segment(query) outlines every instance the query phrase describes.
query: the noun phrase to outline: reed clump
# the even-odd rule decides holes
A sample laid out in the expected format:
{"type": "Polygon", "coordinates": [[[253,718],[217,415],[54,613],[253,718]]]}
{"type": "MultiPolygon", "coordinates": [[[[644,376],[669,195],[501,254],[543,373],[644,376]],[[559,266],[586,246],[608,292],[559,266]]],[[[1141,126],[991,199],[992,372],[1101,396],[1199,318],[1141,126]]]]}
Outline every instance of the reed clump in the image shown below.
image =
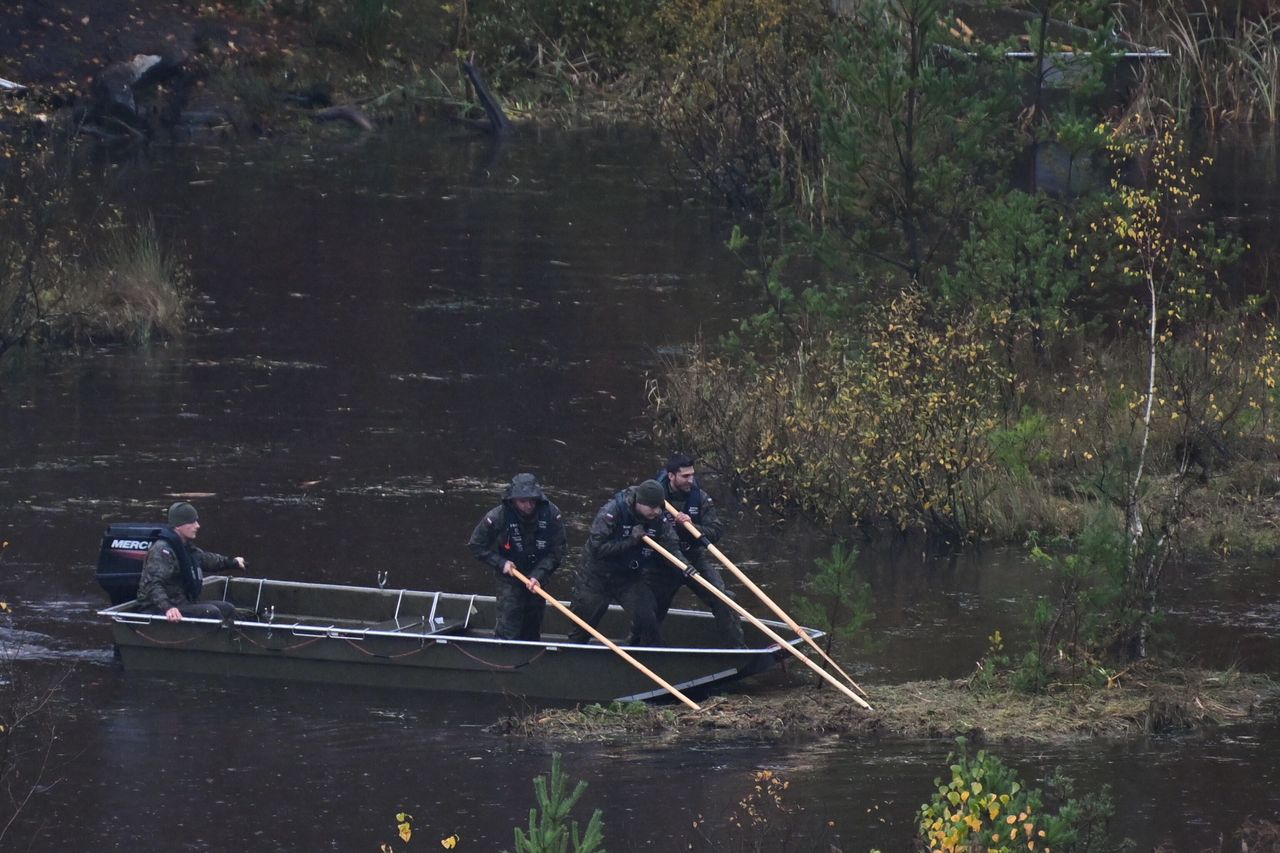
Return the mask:
{"type": "Polygon", "coordinates": [[[191,306],[186,265],[161,239],[152,220],[130,223],[117,212],[109,212],[105,222],[81,217],[72,191],[81,173],[75,138],[63,128],[32,125],[24,138],[10,139],[1,144],[4,156],[0,174],[0,194],[7,202],[0,207],[0,357],[15,350],[46,349],[112,341],[136,344],[181,333],[190,316],[191,306]]]}
{"type": "Polygon", "coordinates": [[[189,320],[191,308],[187,269],[181,259],[163,243],[151,219],[132,226],[121,222],[106,230],[98,260],[80,272],[62,297],[65,304],[63,335],[73,340],[107,339],[139,344],[158,338],[171,338],[180,334],[189,320]]]}
{"type": "Polygon", "coordinates": [[[1171,111],[1181,116],[1200,115],[1211,128],[1235,122],[1275,122],[1280,115],[1280,8],[1261,2],[1214,3],[1209,0],[1156,0],[1140,3],[1129,12],[1134,39],[1142,44],[1167,49],[1172,55],[1170,63],[1145,65],[1142,90],[1150,111],[1171,111]]]}

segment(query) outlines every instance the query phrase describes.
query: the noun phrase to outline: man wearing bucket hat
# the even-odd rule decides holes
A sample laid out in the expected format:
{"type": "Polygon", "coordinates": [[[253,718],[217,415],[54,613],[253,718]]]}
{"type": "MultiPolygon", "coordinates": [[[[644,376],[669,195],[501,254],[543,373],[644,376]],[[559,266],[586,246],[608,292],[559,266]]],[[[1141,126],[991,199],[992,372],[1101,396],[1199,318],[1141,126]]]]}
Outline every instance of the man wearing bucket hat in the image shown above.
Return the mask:
{"type": "MultiPolygon", "coordinates": [[[[634,643],[651,646],[662,645],[653,592],[645,581],[644,571],[664,559],[642,540],[647,535],[673,553],[679,550],[679,542],[663,510],[664,493],[661,485],[652,479],[619,492],[599,510],[592,524],[586,550],[587,562],[580,576],[572,611],[594,628],[603,618],[611,602],[618,602],[631,618],[631,638],[634,643]]],[[[577,626],[569,635],[570,642],[586,642],[589,634],[577,626]]]]}
{"type": "Polygon", "coordinates": [[[235,568],[244,569],[244,557],[228,557],[198,548],[193,543],[201,527],[195,507],[187,502],[175,502],[169,508],[167,514],[168,527],[149,549],[143,565],[137,597],[139,603],[154,613],[163,613],[168,621],[177,622],[186,617],[231,620],[234,615],[234,606],[225,601],[198,602],[206,573],[223,573],[235,568]]]}
{"type": "Polygon", "coordinates": [[[494,569],[497,579],[495,637],[499,639],[539,641],[546,601],[535,593],[558,567],[567,553],[567,541],[560,511],[545,495],[533,474],[523,473],[515,476],[505,491],[502,503],[488,512],[473,531],[468,546],[474,557],[494,569]],[[529,578],[527,587],[509,575],[513,567],[529,578]]]}

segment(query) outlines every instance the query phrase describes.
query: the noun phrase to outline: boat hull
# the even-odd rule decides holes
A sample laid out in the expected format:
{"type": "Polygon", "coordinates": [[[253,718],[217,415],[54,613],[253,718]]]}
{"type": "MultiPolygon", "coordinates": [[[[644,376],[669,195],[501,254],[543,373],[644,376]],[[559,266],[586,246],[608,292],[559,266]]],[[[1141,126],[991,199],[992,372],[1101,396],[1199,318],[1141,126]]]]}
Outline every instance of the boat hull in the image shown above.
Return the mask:
{"type": "MultiPolygon", "coordinates": [[[[237,606],[235,624],[195,618],[171,624],[158,615],[140,613],[132,602],[99,611],[111,621],[114,640],[125,668],[131,671],[176,672],[366,686],[491,693],[570,701],[598,701],[665,698],[665,691],[610,649],[598,644],[578,645],[564,641],[569,626],[558,612],[548,611],[542,642],[503,641],[492,638],[492,597],[217,577],[207,579],[203,599],[222,598],[237,606]]],[[[785,650],[748,625],[748,649],[718,648],[713,617],[704,612],[672,610],[663,626],[669,647],[627,649],[631,655],[685,693],[698,696],[769,668],[785,650]]],[[[618,637],[628,632],[626,615],[615,606],[600,625],[605,636],[618,637]]],[[[770,624],[783,636],[793,633],[781,625],[770,624]]]]}

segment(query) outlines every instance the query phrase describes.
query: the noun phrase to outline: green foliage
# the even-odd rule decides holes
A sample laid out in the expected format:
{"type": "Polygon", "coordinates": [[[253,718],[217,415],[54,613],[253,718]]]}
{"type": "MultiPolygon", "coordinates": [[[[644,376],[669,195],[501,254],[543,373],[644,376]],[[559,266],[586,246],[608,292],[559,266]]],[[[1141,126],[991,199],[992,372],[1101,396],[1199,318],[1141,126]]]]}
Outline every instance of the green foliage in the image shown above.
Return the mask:
{"type": "Polygon", "coordinates": [[[1096,317],[1099,294],[1091,291],[1086,265],[1079,260],[1079,247],[1072,234],[1089,233],[1089,224],[1098,216],[1095,199],[1080,199],[1068,204],[1045,195],[1013,189],[978,201],[972,211],[973,221],[952,265],[937,272],[938,298],[953,304],[985,302],[1006,308],[1011,313],[1007,349],[1016,336],[1030,334],[1043,352],[1052,341],[1096,317]]]}
{"type": "Polygon", "coordinates": [[[561,770],[559,753],[553,753],[550,779],[540,775],[533,781],[538,806],[530,810],[528,830],[515,829],[515,853],[568,853],[571,849],[575,853],[604,853],[602,813],[598,809],[594,811],[584,831],[580,831],[578,821],[569,821],[569,814],[586,789],[587,784],[580,780],[572,792],[567,794],[568,779],[561,770]]]}
{"type": "Polygon", "coordinates": [[[951,778],[946,781],[940,778],[933,780],[937,792],[930,802],[922,805],[920,811],[919,834],[927,850],[954,853],[977,850],[1011,853],[1015,850],[1046,850],[1057,846],[1041,816],[1041,793],[1037,790],[1025,788],[1014,771],[1006,766],[997,758],[980,750],[974,758],[968,757],[964,739],[958,738],[958,753],[949,755],[951,778]]]}
{"type": "Polygon", "coordinates": [[[795,615],[799,622],[819,628],[827,633],[826,649],[829,653],[835,640],[849,642],[858,637],[866,624],[873,616],[870,585],[859,577],[855,565],[858,555],[857,549],[841,541],[832,545],[830,558],[819,558],[815,561],[818,571],[806,580],[806,595],[793,600],[795,615]]]}
{"type": "Polygon", "coordinates": [[[703,360],[698,371],[673,370],[667,381],[654,387],[650,395],[664,417],[662,427],[701,453],[759,501],[781,510],[797,510],[825,521],[877,522],[885,519],[900,529],[920,529],[954,542],[970,539],[982,525],[982,478],[991,466],[988,434],[997,426],[997,405],[1007,377],[988,345],[1007,318],[1003,313],[978,310],[944,316],[930,311],[919,292],[907,291],[885,307],[872,310],[857,329],[811,339],[771,364],[734,366],[719,360],[703,360]]]}
{"type": "Polygon", "coordinates": [[[582,713],[588,717],[642,717],[651,714],[654,709],[643,701],[622,702],[615,700],[606,706],[595,702],[582,707],[582,713]]]}
{"type": "Polygon", "coordinates": [[[999,630],[995,630],[988,638],[988,648],[982,659],[978,661],[974,673],[969,680],[970,689],[980,691],[990,689],[996,686],[999,673],[1003,668],[1007,667],[1009,658],[1005,653],[1003,636],[999,630]]]}
{"type": "Polygon", "coordinates": [[[992,48],[967,44],[964,51],[948,49],[948,4],[941,0],[874,0],[858,4],[835,39],[832,64],[820,78],[816,98],[822,123],[821,148],[824,169],[808,215],[816,249],[823,262],[843,276],[851,269],[892,272],[885,281],[893,288],[906,279],[929,288],[948,253],[944,250],[963,238],[978,203],[1007,185],[1016,139],[1011,121],[1016,89],[1009,64],[994,60],[992,48]]]}
{"type": "Polygon", "coordinates": [[[1048,440],[1049,434],[1047,416],[1024,407],[1018,420],[1011,429],[994,429],[989,436],[993,462],[1014,479],[1022,481],[1030,477],[1033,466],[1038,468],[1049,460],[1048,440]]]}
{"type": "Polygon", "coordinates": [[[1045,807],[1045,797],[1040,790],[1028,788],[1021,782],[1016,772],[983,750],[970,758],[964,738],[957,738],[957,752],[948,756],[950,780],[935,779],[936,795],[920,808],[919,837],[927,850],[942,853],[1015,853],[1019,851],[1058,851],[1062,853],[1102,853],[1132,849],[1128,841],[1113,846],[1106,838],[1107,823],[1115,811],[1108,789],[1074,800],[1071,781],[1057,773],[1049,784],[1051,795],[1062,804],[1055,813],[1045,807]]]}
{"type": "Polygon", "coordinates": [[[829,11],[823,0],[662,0],[647,27],[645,72],[653,115],[670,143],[688,159],[695,173],[725,200],[757,214],[797,198],[817,156],[818,121],[813,106],[812,67],[827,51],[829,11]]]}
{"type": "Polygon", "coordinates": [[[1143,617],[1142,612],[1135,612],[1124,593],[1126,575],[1129,562],[1127,539],[1122,521],[1111,510],[1101,509],[1068,551],[1051,555],[1037,546],[1032,547],[1032,559],[1050,574],[1055,591],[1052,596],[1039,601],[1031,619],[1036,644],[1023,663],[1023,689],[1037,691],[1047,687],[1051,672],[1058,678],[1072,681],[1089,680],[1096,676],[1098,663],[1115,649],[1118,636],[1143,617]]]}

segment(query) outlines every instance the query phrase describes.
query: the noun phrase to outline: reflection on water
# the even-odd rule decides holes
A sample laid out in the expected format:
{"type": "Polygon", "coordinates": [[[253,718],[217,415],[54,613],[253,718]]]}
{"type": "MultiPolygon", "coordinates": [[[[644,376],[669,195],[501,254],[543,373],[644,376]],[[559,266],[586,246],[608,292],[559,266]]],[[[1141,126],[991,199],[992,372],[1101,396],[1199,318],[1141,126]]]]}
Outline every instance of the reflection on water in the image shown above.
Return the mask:
{"type": "MultiPolygon", "coordinates": [[[[416,135],[374,138],[356,150],[178,148],[104,168],[103,191],[184,243],[203,302],[203,327],[186,340],[140,353],[105,349],[3,381],[0,397],[0,534],[12,542],[0,574],[0,594],[17,608],[25,634],[8,637],[28,666],[51,671],[73,662],[56,754],[61,780],[31,807],[27,829],[43,824],[32,850],[171,850],[369,850],[393,839],[395,812],[411,812],[426,849],[456,831],[467,850],[501,850],[533,801],[529,779],[546,770],[552,748],[566,752],[566,769],[592,784],[583,807],[605,809],[610,850],[682,849],[699,814],[718,833],[758,767],[783,769],[804,812],[797,833],[833,819],[848,850],[903,850],[949,744],[828,741],[804,745],[721,739],[673,749],[661,742],[588,744],[515,741],[484,732],[484,724],[527,706],[517,699],[138,677],[121,673],[92,614],[103,600],[90,571],[104,523],[155,518],[176,495],[199,495],[203,546],[246,556],[255,575],[369,585],[385,570],[389,585],[485,592],[491,579],[464,548],[470,530],[514,472],[534,470],[564,511],[577,547],[596,508],[618,488],[651,475],[666,451],[643,443],[643,378],[699,337],[715,337],[749,308],[724,243],[730,223],[669,184],[669,165],[647,135],[621,130],[521,138],[497,149],[482,140],[416,135]]],[[[1047,749],[1007,748],[1000,753],[1032,778],[1061,763],[1088,788],[1108,780],[1124,805],[1122,828],[1149,847],[1166,836],[1191,850],[1236,827],[1245,814],[1277,811],[1276,728],[1263,726],[1221,737],[1047,749]]],[[[1016,639],[1042,581],[1016,552],[982,551],[939,560],[908,544],[863,557],[875,592],[874,644],[852,656],[849,671],[863,683],[968,674],[995,628],[1016,639]]],[[[1171,633],[1210,663],[1276,671],[1280,601],[1274,561],[1245,567],[1184,567],[1172,579],[1171,633]]],[[[807,567],[830,548],[825,535],[733,511],[727,551],[783,604],[796,594],[807,567]]],[[[569,569],[551,587],[567,595],[569,569]]]]}

